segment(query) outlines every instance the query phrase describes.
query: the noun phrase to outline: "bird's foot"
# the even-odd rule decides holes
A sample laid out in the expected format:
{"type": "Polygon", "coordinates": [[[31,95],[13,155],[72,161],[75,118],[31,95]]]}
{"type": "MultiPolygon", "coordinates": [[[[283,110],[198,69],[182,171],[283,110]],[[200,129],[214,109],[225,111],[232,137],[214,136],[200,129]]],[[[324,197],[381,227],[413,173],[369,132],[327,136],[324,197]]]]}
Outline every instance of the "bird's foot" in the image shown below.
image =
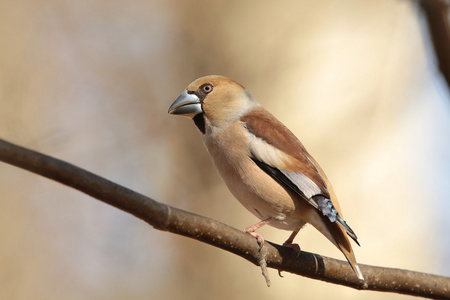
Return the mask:
{"type": "Polygon", "coordinates": [[[264,237],[260,234],[254,231],[248,231],[247,228],[244,230],[247,234],[248,233],[255,237],[260,247],[260,249],[263,247],[264,243],[264,237]]]}
{"type": "Polygon", "coordinates": [[[273,220],[272,218],[268,218],[257,223],[244,229],[244,232],[248,233],[255,237],[260,247],[261,250],[264,244],[264,239],[262,235],[256,232],[256,230],[265,225],[269,223],[273,220]]]}
{"type": "Polygon", "coordinates": [[[300,229],[296,229],[298,230],[294,230],[289,237],[283,244],[283,246],[288,247],[294,249],[297,253],[297,257],[298,257],[301,251],[300,246],[297,244],[292,242],[298,233],[300,229]]]}
{"type": "Polygon", "coordinates": [[[298,257],[301,251],[301,249],[299,245],[295,243],[290,243],[287,241],[283,243],[283,246],[288,247],[294,249],[297,253],[297,257],[298,257]]]}

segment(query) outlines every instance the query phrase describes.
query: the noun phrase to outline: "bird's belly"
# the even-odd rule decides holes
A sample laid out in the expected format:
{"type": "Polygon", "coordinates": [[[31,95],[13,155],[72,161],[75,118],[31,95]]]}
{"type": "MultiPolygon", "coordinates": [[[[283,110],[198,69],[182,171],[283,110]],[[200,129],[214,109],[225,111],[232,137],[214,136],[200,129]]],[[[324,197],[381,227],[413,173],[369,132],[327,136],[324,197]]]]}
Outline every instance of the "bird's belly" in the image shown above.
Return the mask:
{"type": "Polygon", "coordinates": [[[308,220],[307,214],[311,212],[312,206],[295,194],[282,186],[260,168],[250,157],[250,152],[241,149],[249,149],[246,135],[238,130],[241,124],[236,123],[226,130],[218,130],[213,128],[209,128],[207,134],[203,136],[203,140],[206,147],[220,176],[224,181],[231,192],[245,208],[261,220],[271,218],[275,219],[268,224],[280,229],[291,230],[300,229],[306,222],[303,220],[308,220]]]}
{"type": "Polygon", "coordinates": [[[262,220],[270,218],[275,219],[268,224],[279,229],[292,230],[300,228],[305,224],[302,217],[303,205],[303,200],[298,199],[298,196],[290,193],[271,177],[261,169],[248,157],[232,160],[239,163],[233,165],[228,164],[228,159],[213,160],[218,172],[235,198],[248,210],[257,217],[262,220]],[[246,159],[249,161],[241,161],[246,159]]]}

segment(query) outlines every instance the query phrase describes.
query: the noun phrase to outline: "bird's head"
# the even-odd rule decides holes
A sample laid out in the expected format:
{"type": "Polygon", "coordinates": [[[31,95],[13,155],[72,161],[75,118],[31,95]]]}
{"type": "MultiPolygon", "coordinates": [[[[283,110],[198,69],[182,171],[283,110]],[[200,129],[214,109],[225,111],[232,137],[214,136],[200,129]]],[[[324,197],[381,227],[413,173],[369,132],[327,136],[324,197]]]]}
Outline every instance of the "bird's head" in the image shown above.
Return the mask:
{"type": "Polygon", "coordinates": [[[212,75],[199,78],[190,84],[172,104],[168,111],[171,114],[179,115],[192,118],[204,134],[205,122],[207,122],[213,126],[222,126],[227,123],[234,121],[259,104],[255,101],[247,90],[240,84],[224,76],[212,75]]]}

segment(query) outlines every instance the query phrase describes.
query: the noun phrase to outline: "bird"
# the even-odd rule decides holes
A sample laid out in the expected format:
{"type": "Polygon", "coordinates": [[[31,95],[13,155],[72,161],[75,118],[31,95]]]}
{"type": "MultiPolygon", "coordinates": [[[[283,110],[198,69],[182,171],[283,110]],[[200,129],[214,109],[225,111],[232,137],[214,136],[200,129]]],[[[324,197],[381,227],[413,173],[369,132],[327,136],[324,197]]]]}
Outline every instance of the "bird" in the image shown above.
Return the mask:
{"type": "Polygon", "coordinates": [[[200,132],[205,146],[211,157],[217,171],[234,197],[249,211],[262,221],[248,227],[244,231],[254,236],[261,247],[264,243],[264,237],[255,231],[266,224],[282,230],[293,231],[283,245],[300,251],[300,247],[292,242],[300,229],[307,223],[312,225],[342,252],[358,278],[364,281],[364,277],[358,265],[351,245],[347,235],[359,245],[356,234],[344,220],[336,195],[326,175],[314,158],[310,155],[297,137],[282,123],[253,98],[249,91],[237,82],[227,77],[218,75],[209,75],[197,79],[190,84],[168,108],[168,114],[183,116],[192,119],[200,132]]]}

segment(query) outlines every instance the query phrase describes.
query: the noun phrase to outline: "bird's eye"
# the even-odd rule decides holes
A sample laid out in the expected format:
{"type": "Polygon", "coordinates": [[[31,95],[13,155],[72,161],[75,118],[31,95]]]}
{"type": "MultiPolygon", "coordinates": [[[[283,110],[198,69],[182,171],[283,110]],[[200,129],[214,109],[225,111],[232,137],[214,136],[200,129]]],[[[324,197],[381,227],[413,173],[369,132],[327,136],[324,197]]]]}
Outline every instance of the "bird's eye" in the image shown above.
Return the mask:
{"type": "Polygon", "coordinates": [[[207,83],[201,86],[201,90],[206,94],[207,94],[211,93],[213,89],[213,85],[209,83],[207,83]]]}

